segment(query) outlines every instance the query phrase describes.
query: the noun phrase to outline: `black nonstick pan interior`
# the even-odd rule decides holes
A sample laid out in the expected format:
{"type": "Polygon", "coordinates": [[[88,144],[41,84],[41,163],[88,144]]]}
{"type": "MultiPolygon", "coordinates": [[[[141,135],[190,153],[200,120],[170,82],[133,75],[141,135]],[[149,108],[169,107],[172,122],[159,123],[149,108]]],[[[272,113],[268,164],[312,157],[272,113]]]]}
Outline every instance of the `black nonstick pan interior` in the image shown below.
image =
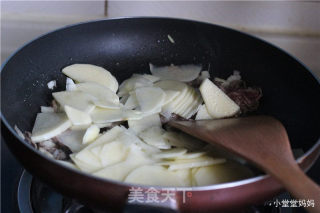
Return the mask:
{"type": "Polygon", "coordinates": [[[320,114],[320,88],[319,83],[306,67],[287,54],[275,47],[254,37],[218,26],[182,20],[157,18],[126,18],[104,21],[99,21],[81,24],[62,29],[46,35],[28,44],[14,55],[5,65],[1,73],[1,101],[2,119],[6,120],[12,128],[15,124],[22,130],[31,130],[35,119],[36,113],[40,111],[40,105],[50,105],[52,91],[47,88],[47,83],[51,80],[57,80],[58,86],[54,91],[65,90],[65,77],[61,72],[62,67],[75,63],[88,63],[102,66],[114,74],[120,82],[134,73],[147,73],[149,69],[148,62],[158,65],[179,64],[202,64],[204,69],[209,69],[211,76],[224,78],[230,75],[235,70],[241,71],[242,78],[251,85],[261,86],[264,95],[257,114],[263,114],[272,115],[281,120],[287,129],[293,148],[302,148],[306,151],[319,140],[320,114]],[[169,41],[168,34],[174,39],[175,43],[169,41]]]}

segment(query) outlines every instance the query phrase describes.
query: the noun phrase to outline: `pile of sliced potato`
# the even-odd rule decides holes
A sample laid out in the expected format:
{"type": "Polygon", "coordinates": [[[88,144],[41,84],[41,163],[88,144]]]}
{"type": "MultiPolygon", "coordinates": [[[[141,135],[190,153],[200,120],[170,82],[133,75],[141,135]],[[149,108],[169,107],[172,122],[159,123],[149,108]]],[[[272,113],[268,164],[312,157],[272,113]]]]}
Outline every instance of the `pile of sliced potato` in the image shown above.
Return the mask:
{"type": "Polygon", "coordinates": [[[208,119],[232,116],[239,112],[239,107],[225,94],[207,78],[202,78],[209,73],[205,71],[200,75],[201,67],[194,65],[159,67],[150,66],[152,75],[146,74],[136,74],[119,85],[115,77],[108,71],[101,67],[87,64],[75,64],[64,68],[62,72],[68,76],[66,84],[66,91],[54,92],[53,97],[58,104],[58,110],[48,107],[41,107],[41,113],[38,113],[34,126],[31,139],[35,142],[41,142],[55,138],[68,147],[73,152],[70,156],[73,167],[100,177],[133,183],[170,186],[191,186],[206,185],[240,179],[251,175],[250,170],[239,164],[235,164],[223,158],[216,158],[209,152],[205,150],[202,142],[181,132],[166,131],[162,126],[160,115],[169,118],[173,112],[184,118],[188,119],[196,115],[194,119],[208,119]],[[204,80],[199,88],[195,88],[185,83],[196,79],[204,80]],[[114,126],[103,133],[100,128],[114,126]],[[115,126],[113,122],[123,122],[115,126]],[[232,172],[236,166],[236,172],[232,172]]]}

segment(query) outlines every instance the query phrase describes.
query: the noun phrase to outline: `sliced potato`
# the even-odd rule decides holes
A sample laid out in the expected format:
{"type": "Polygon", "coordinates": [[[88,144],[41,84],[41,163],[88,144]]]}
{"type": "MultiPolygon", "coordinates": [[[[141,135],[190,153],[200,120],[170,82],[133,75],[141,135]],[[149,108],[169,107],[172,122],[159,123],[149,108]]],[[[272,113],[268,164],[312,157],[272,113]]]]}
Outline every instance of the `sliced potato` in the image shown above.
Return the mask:
{"type": "Polygon", "coordinates": [[[102,128],[111,127],[112,126],[112,122],[108,123],[94,124],[97,126],[101,129],[102,128]]]}
{"type": "Polygon", "coordinates": [[[147,113],[156,113],[161,111],[161,108],[165,100],[165,95],[164,91],[160,88],[156,87],[140,87],[135,90],[136,97],[139,104],[140,108],[141,111],[147,113]],[[157,110],[160,109],[160,111],[157,110]]]}
{"type": "Polygon", "coordinates": [[[65,145],[73,152],[78,152],[84,147],[82,143],[82,139],[85,133],[85,130],[70,130],[70,129],[68,130],[63,132],[63,133],[56,136],[57,137],[58,141],[65,145]]]}
{"type": "Polygon", "coordinates": [[[50,112],[48,113],[52,112],[53,113],[54,112],[54,108],[53,107],[41,106],[41,112],[43,113],[47,113],[50,112]]]}
{"type": "Polygon", "coordinates": [[[103,166],[107,166],[116,163],[118,163],[124,160],[127,156],[130,149],[130,147],[124,142],[122,140],[116,139],[115,141],[102,145],[101,144],[101,149],[99,154],[99,158],[103,166]]]}
{"type": "Polygon", "coordinates": [[[163,135],[163,137],[172,145],[170,146],[181,147],[183,148],[184,147],[182,143],[180,141],[179,137],[179,133],[177,132],[170,131],[166,131],[163,135]]]}
{"type": "Polygon", "coordinates": [[[33,142],[38,142],[42,141],[47,140],[60,134],[66,130],[70,127],[71,127],[71,123],[68,119],[65,113],[38,113],[36,119],[32,132],[32,134],[31,138],[33,142]]]}
{"type": "Polygon", "coordinates": [[[208,79],[207,79],[202,82],[202,83],[200,87],[200,91],[206,106],[209,114],[214,118],[220,118],[229,117],[234,115],[239,112],[240,109],[238,105],[231,99],[220,89],[212,82],[208,79]]]}
{"type": "Polygon", "coordinates": [[[183,65],[177,66],[171,65],[169,66],[157,67],[151,64],[150,65],[150,69],[151,73],[155,76],[157,76],[164,80],[173,80],[185,82],[189,82],[197,78],[198,77],[201,70],[201,66],[195,65],[183,65]]]}
{"type": "Polygon", "coordinates": [[[132,91],[133,91],[137,88],[142,87],[149,87],[153,85],[152,81],[149,80],[149,79],[139,76],[137,77],[132,77],[128,79],[121,83],[121,84],[119,87],[119,91],[118,93],[119,97],[122,97],[128,94],[132,91]]]}
{"type": "Polygon", "coordinates": [[[93,172],[99,170],[101,167],[101,165],[95,165],[89,164],[85,162],[84,162],[81,160],[76,158],[75,155],[77,154],[72,154],[70,155],[69,155],[71,159],[80,170],[87,172],[93,172]]]}
{"type": "Polygon", "coordinates": [[[194,93],[195,93],[194,89],[188,86],[188,91],[181,101],[176,105],[176,107],[173,112],[182,116],[182,114],[194,100],[193,97],[194,99],[194,93]]]}
{"type": "Polygon", "coordinates": [[[153,155],[154,158],[157,159],[169,159],[176,158],[183,155],[187,152],[187,149],[181,148],[171,148],[173,149],[164,150],[160,152],[153,155]]]}
{"type": "Polygon", "coordinates": [[[149,164],[153,162],[151,159],[147,158],[145,154],[137,147],[136,146],[132,146],[125,161],[108,166],[92,174],[94,175],[106,178],[120,181],[124,181],[125,177],[134,169],[140,166],[149,164]]]}
{"type": "Polygon", "coordinates": [[[193,174],[193,178],[195,183],[197,186],[201,186],[217,184],[226,182],[230,182],[239,180],[249,178],[253,176],[253,172],[248,168],[240,164],[231,161],[227,161],[226,163],[213,165],[211,166],[201,167],[193,174]]]}
{"type": "Polygon", "coordinates": [[[90,143],[91,142],[95,140],[99,135],[100,129],[99,127],[95,125],[91,125],[86,131],[83,137],[82,142],[84,144],[90,143]]]}
{"type": "Polygon", "coordinates": [[[205,155],[206,154],[208,153],[205,152],[188,152],[190,153],[186,153],[182,155],[176,157],[177,160],[182,159],[189,159],[198,158],[205,155]]]}
{"type": "Polygon", "coordinates": [[[183,114],[183,118],[184,117],[188,119],[192,117],[195,113],[197,113],[200,107],[203,102],[203,100],[201,96],[198,92],[197,90],[195,96],[195,97],[193,102],[190,104],[189,109],[186,109],[183,114]]]}
{"type": "Polygon", "coordinates": [[[138,107],[139,105],[139,104],[136,97],[135,93],[134,92],[130,94],[124,105],[125,108],[128,109],[134,109],[138,107]]]}
{"type": "Polygon", "coordinates": [[[147,79],[153,83],[159,81],[160,79],[161,78],[153,75],[147,74],[133,74],[132,77],[142,77],[147,79]]]}
{"type": "Polygon", "coordinates": [[[180,93],[180,91],[170,90],[165,90],[165,94],[166,94],[165,98],[164,105],[169,103],[177,97],[180,93]]]}
{"type": "Polygon", "coordinates": [[[71,126],[71,128],[69,129],[74,130],[87,130],[85,129],[89,128],[90,124],[86,125],[75,125],[71,126]]]}
{"type": "Polygon", "coordinates": [[[105,69],[101,67],[89,64],[73,64],[62,69],[62,72],[66,75],[78,82],[95,82],[107,87],[115,93],[118,89],[118,83],[116,79],[110,72],[105,69]]]}
{"type": "Polygon", "coordinates": [[[194,177],[195,173],[197,172],[199,168],[204,168],[202,167],[196,167],[189,170],[191,170],[190,174],[191,172],[190,176],[191,174],[191,180],[192,186],[197,186],[197,184],[194,177]]]}
{"type": "Polygon", "coordinates": [[[202,100],[201,96],[194,88],[190,87],[189,88],[188,93],[186,96],[177,107],[177,108],[174,112],[179,115],[183,117],[188,119],[189,118],[196,112],[203,101],[202,100]]]}
{"type": "Polygon", "coordinates": [[[135,120],[140,119],[144,116],[142,114],[136,111],[123,109],[108,109],[97,107],[91,112],[91,117],[93,122],[98,124],[105,123],[121,121],[128,120],[135,120]]]}
{"type": "Polygon", "coordinates": [[[83,149],[90,149],[96,146],[98,146],[104,144],[109,143],[115,140],[123,133],[127,130],[124,127],[120,126],[116,126],[111,129],[107,131],[86,147],[83,149]]]}
{"type": "Polygon", "coordinates": [[[208,78],[209,80],[210,78],[210,73],[207,71],[201,71],[201,72],[198,79],[202,81],[208,78]]]}
{"type": "Polygon", "coordinates": [[[155,84],[156,87],[159,87],[165,91],[169,90],[178,91],[181,93],[177,96],[170,102],[166,104],[162,107],[162,111],[161,114],[167,115],[177,111],[177,106],[179,106],[188,93],[189,87],[184,83],[178,81],[164,80],[165,81],[160,81],[156,83],[155,84]]]}
{"type": "Polygon", "coordinates": [[[81,91],[89,94],[97,98],[98,99],[94,101],[94,104],[100,107],[102,107],[110,109],[117,109],[121,106],[118,105],[120,104],[119,99],[115,92],[111,91],[109,88],[97,83],[93,82],[84,82],[86,83],[82,83],[76,84],[76,88],[81,91]]]}
{"type": "Polygon", "coordinates": [[[125,95],[124,95],[120,98],[120,102],[123,106],[125,104],[129,97],[130,96],[129,93],[125,95]]]}
{"type": "Polygon", "coordinates": [[[151,145],[160,149],[169,149],[171,146],[165,138],[163,137],[164,131],[161,127],[157,126],[154,126],[147,129],[146,129],[140,133],[139,132],[139,137],[145,142],[150,145],[151,145]]]}
{"type": "Polygon", "coordinates": [[[73,80],[72,79],[67,77],[66,80],[66,91],[73,91],[77,89],[75,84],[73,80]]]}
{"type": "Polygon", "coordinates": [[[52,93],[52,95],[54,98],[62,107],[64,110],[64,106],[67,105],[74,108],[87,113],[92,111],[95,107],[93,103],[96,99],[96,98],[86,93],[79,91],[61,91],[63,92],[58,92],[52,93]]]}
{"type": "Polygon", "coordinates": [[[153,115],[149,115],[142,118],[144,119],[136,120],[129,120],[128,123],[129,128],[133,130],[135,133],[139,133],[145,130],[146,129],[154,126],[161,127],[161,122],[159,114],[151,114],[153,115]]]}
{"type": "Polygon", "coordinates": [[[142,141],[136,134],[133,130],[129,128],[128,130],[124,131],[123,135],[127,135],[132,141],[134,144],[140,147],[142,151],[143,151],[147,154],[152,154],[160,152],[160,149],[157,148],[142,141]]]}
{"type": "Polygon", "coordinates": [[[157,164],[162,165],[167,165],[169,170],[176,170],[193,168],[198,167],[208,166],[222,163],[226,162],[226,160],[222,158],[214,158],[207,156],[201,156],[201,157],[189,159],[179,159],[172,161],[164,161],[160,163],[157,164]]]}
{"type": "Polygon", "coordinates": [[[70,121],[71,121],[73,125],[89,125],[92,121],[90,115],[87,113],[76,109],[67,105],[65,105],[64,109],[70,121]]]}
{"type": "MultiPolygon", "coordinates": [[[[74,155],[74,159],[73,159],[77,165],[77,166],[82,167],[84,166],[79,162],[81,162],[86,165],[90,168],[92,168],[92,170],[96,170],[102,167],[103,166],[101,162],[98,157],[93,154],[90,150],[86,149],[84,149],[74,155]],[[76,161],[77,159],[78,161],[78,162],[76,161]]],[[[85,165],[84,167],[86,167],[85,165]]]]}
{"type": "Polygon", "coordinates": [[[205,104],[204,104],[202,105],[201,105],[197,113],[195,120],[205,120],[212,119],[212,117],[208,112],[205,104]]]}
{"type": "Polygon", "coordinates": [[[130,172],[128,176],[126,177],[124,181],[128,183],[158,186],[169,186],[178,187],[187,186],[191,186],[190,170],[186,170],[170,171],[167,169],[161,166],[155,165],[146,165],[137,168],[130,172]]]}
{"type": "Polygon", "coordinates": [[[188,135],[184,133],[180,132],[178,132],[168,131],[164,133],[163,136],[170,144],[172,146],[178,147],[185,148],[189,150],[198,150],[204,147],[206,144],[198,139],[194,137],[188,135]]]}

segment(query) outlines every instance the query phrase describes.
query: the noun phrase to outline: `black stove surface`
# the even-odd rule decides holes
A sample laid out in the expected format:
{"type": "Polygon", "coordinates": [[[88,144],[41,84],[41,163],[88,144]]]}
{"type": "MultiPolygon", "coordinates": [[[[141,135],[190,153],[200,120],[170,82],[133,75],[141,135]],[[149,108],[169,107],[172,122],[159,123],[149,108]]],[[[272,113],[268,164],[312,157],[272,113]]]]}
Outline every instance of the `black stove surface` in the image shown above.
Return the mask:
{"type": "MultiPolygon", "coordinates": [[[[71,199],[64,197],[36,179],[32,177],[29,173],[25,171],[12,155],[4,143],[3,139],[1,138],[1,198],[1,212],[6,213],[96,213],[96,212],[71,199]]],[[[275,207],[274,203],[279,200],[280,201],[284,199],[290,200],[291,198],[288,193],[284,193],[273,200],[260,206],[252,206],[244,213],[305,213],[306,211],[302,208],[291,208],[275,207]]],[[[308,173],[309,176],[319,184],[320,184],[320,159],[316,163],[308,173]]],[[[125,209],[125,212],[151,212],[149,210],[131,207],[125,209]]],[[[159,212],[168,212],[168,211],[158,209],[152,210],[154,213],[159,212]]]]}

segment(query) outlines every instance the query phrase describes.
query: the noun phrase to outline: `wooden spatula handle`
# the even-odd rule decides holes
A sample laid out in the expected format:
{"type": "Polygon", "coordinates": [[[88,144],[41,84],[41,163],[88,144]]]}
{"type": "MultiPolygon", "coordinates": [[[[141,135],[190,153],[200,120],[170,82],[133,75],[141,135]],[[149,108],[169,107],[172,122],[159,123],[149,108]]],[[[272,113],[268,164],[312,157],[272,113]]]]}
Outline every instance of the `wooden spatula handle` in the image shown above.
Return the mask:
{"type": "Polygon", "coordinates": [[[307,176],[300,168],[297,164],[282,164],[284,165],[281,169],[281,171],[268,171],[273,174],[273,176],[279,180],[283,185],[296,199],[314,202],[314,207],[310,206],[305,208],[311,213],[320,213],[320,187],[307,176]]]}

